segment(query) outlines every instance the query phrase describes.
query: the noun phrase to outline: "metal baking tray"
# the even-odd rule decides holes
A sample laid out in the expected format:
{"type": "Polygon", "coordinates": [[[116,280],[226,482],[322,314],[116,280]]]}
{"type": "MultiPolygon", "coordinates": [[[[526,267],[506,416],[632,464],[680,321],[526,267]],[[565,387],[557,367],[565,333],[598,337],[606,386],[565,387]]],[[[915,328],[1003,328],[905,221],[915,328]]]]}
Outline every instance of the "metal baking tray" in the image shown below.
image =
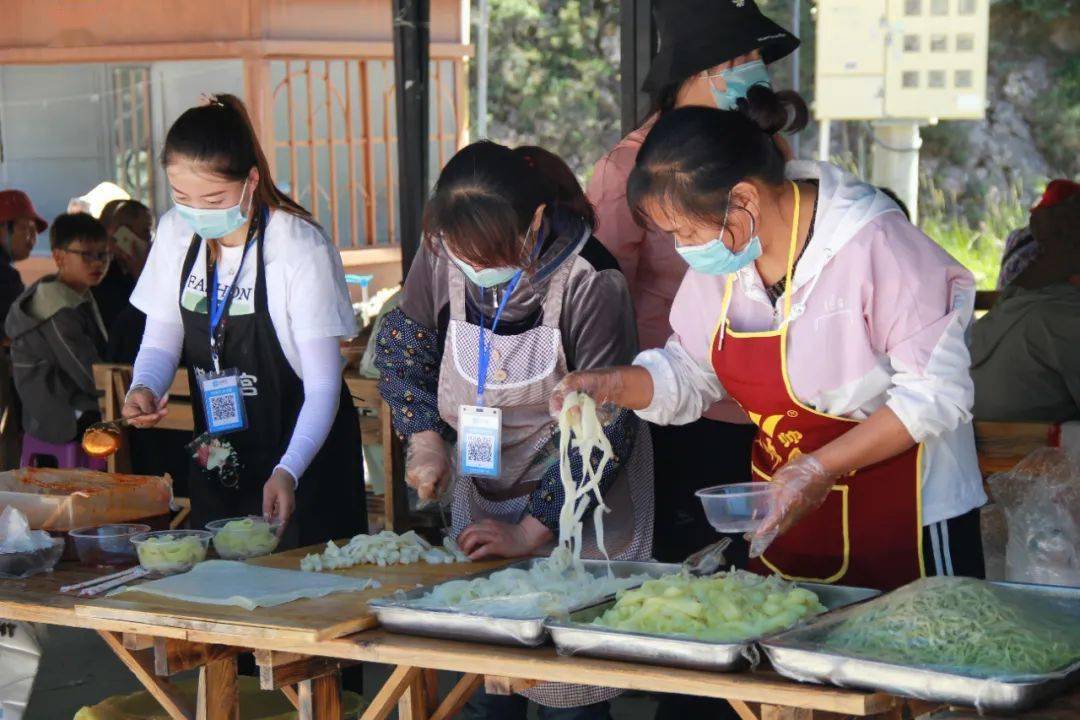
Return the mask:
{"type": "MultiPolygon", "coordinates": [[[[764,639],[760,644],[779,673],[797,681],[832,684],[844,687],[882,691],[929,701],[976,707],[982,711],[1011,713],[1025,710],[1061,692],[1080,681],[1080,660],[1056,673],[1008,681],[961,674],[882,661],[869,660],[815,647],[823,634],[847,617],[853,610],[845,610],[820,617],[799,627],[764,639]]],[[[1075,611],[1080,623],[1080,588],[1000,582],[993,584],[1032,594],[1040,600],[1059,601],[1067,611],[1075,611]]]]}
{"type": "MultiPolygon", "coordinates": [[[[617,630],[589,624],[614,604],[614,599],[571,614],[568,621],[549,621],[548,629],[559,653],[563,655],[579,655],[685,668],[727,672],[743,670],[751,665],[748,655],[757,638],[725,643],[706,641],[672,635],[659,635],[617,630]]],[[[871,589],[800,582],[795,585],[815,592],[823,605],[830,610],[861,602],[880,595],[879,591],[871,589]]]]}
{"type": "MultiPolygon", "coordinates": [[[[410,603],[431,592],[437,584],[432,584],[404,593],[367,602],[382,626],[394,632],[469,641],[533,647],[543,644],[548,638],[545,622],[550,618],[540,616],[522,619],[463,613],[447,609],[414,608],[410,603]]],[[[616,577],[627,577],[638,574],[656,577],[678,571],[680,565],[630,561],[611,561],[611,570],[616,577]]],[[[530,558],[495,569],[455,579],[468,580],[488,576],[498,571],[510,568],[529,569],[543,558],[530,558]]],[[[608,562],[603,560],[583,560],[585,570],[598,576],[608,573],[608,562]]],[[[580,609],[585,606],[570,608],[570,613],[580,609]]],[[[599,600],[614,599],[610,595],[599,600]]],[[[589,605],[598,601],[592,600],[589,605]]]]}

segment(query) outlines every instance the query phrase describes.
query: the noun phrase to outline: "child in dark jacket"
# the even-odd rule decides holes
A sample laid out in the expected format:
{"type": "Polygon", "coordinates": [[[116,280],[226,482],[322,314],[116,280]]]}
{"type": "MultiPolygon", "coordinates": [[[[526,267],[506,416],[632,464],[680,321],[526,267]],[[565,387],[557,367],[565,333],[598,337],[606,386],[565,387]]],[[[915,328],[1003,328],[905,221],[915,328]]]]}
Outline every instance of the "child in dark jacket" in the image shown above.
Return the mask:
{"type": "Polygon", "coordinates": [[[5,321],[6,334],[11,338],[15,385],[23,405],[23,425],[27,433],[46,442],[61,443],[74,440],[88,424],[99,419],[99,406],[91,366],[102,359],[107,339],[107,333],[91,291],[105,276],[111,259],[105,229],[97,220],[85,213],[58,215],[50,229],[50,244],[59,272],[42,279],[25,290],[12,307],[5,321]]]}

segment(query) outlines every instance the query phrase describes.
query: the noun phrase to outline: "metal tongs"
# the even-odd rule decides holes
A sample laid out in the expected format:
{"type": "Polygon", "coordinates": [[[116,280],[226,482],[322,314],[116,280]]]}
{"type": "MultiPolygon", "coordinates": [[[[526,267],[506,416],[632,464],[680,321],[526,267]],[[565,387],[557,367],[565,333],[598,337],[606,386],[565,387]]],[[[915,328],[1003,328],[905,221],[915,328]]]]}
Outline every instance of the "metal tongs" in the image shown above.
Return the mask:
{"type": "Polygon", "coordinates": [[[683,571],[696,576],[705,576],[712,575],[726,563],[723,553],[732,542],[730,538],[725,537],[707,546],[690,555],[682,564],[683,571]]]}

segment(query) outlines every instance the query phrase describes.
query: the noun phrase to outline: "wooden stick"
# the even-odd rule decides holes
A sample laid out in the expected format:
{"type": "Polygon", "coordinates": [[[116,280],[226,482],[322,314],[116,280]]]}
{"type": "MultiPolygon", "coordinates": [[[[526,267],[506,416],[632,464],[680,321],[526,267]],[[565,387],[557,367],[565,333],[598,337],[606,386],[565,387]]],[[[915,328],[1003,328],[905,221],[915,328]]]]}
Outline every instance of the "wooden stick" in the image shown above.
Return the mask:
{"type": "Polygon", "coordinates": [[[239,720],[239,699],[236,656],[212,661],[200,668],[199,675],[197,714],[197,720],[239,720]]]}
{"type": "Polygon", "coordinates": [[[336,673],[311,680],[301,681],[298,686],[299,705],[298,710],[298,720],[339,720],[342,716],[341,685],[340,675],[336,673]]]}
{"type": "Polygon", "coordinates": [[[741,720],[759,720],[758,716],[754,714],[754,713],[745,702],[738,700],[728,700],[729,703],[741,720]]]}
{"type": "Polygon", "coordinates": [[[484,677],[478,674],[466,673],[458,682],[434,712],[430,715],[430,720],[449,720],[457,715],[476,691],[484,683],[484,677]]]}
{"type": "Polygon", "coordinates": [[[171,676],[192,669],[199,668],[209,663],[234,657],[239,653],[241,649],[224,645],[199,643],[159,637],[153,641],[155,673],[160,676],[171,676]]]}
{"type": "Polygon", "coordinates": [[[106,631],[99,631],[100,636],[121,661],[132,673],[169,715],[172,720],[193,720],[196,716],[168,681],[162,680],[154,675],[151,661],[145,657],[145,652],[136,653],[126,649],[119,634],[106,631]]]}
{"type": "Polygon", "coordinates": [[[414,679],[420,672],[420,668],[402,665],[396,667],[390,676],[376,695],[362,716],[360,720],[385,720],[395,708],[400,697],[407,690],[414,679]]]}
{"type": "Polygon", "coordinates": [[[408,686],[398,701],[398,720],[426,720],[427,715],[424,696],[424,675],[422,670],[408,686]]]}
{"type": "Polygon", "coordinates": [[[279,689],[287,700],[292,704],[295,709],[300,710],[300,702],[297,689],[293,686],[285,686],[279,689]]]}

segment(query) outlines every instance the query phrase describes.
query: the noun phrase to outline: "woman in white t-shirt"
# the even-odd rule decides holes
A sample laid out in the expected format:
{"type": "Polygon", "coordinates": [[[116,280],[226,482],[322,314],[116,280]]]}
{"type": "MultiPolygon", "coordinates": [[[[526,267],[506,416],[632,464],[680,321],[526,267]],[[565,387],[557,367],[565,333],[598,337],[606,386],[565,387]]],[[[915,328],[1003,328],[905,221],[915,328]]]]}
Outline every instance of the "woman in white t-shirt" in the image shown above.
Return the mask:
{"type": "Polygon", "coordinates": [[[181,115],[166,136],[163,161],[176,207],[162,216],[151,255],[130,301],[148,317],[123,415],[138,427],[151,427],[167,414],[167,392],[183,352],[191,383],[196,437],[190,486],[193,525],[238,515],[262,515],[288,521],[284,543],[307,545],[366,531],[366,513],[358,416],[342,378],[340,339],[355,336],[356,327],[339,254],[308,213],[275,186],[243,104],[232,95],[219,95],[181,115]]]}

